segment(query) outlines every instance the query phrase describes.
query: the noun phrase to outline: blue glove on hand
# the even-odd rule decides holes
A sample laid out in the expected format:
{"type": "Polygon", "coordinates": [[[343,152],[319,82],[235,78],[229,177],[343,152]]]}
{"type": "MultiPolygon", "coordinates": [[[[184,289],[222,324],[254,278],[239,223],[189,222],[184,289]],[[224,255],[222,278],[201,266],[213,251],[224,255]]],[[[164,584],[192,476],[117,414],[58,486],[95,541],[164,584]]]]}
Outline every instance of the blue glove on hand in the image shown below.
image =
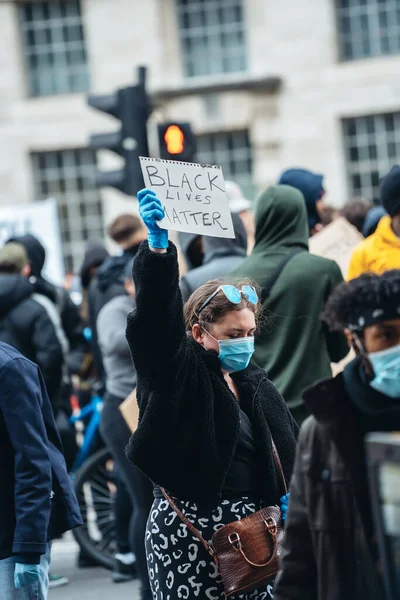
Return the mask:
{"type": "Polygon", "coordinates": [[[26,564],[16,563],[14,573],[14,584],[16,589],[27,587],[36,583],[40,580],[40,565],[35,564],[33,565],[26,564]]]}
{"type": "Polygon", "coordinates": [[[150,247],[155,248],[160,248],[164,249],[168,248],[168,231],[160,228],[155,221],[159,221],[164,218],[165,214],[160,201],[152,190],[144,189],[139,191],[137,195],[139,203],[139,212],[148,230],[148,242],[150,247]]]}
{"type": "Polygon", "coordinates": [[[288,508],[288,504],[290,493],[287,494],[280,498],[282,517],[282,521],[285,521],[286,519],[288,508]]]}

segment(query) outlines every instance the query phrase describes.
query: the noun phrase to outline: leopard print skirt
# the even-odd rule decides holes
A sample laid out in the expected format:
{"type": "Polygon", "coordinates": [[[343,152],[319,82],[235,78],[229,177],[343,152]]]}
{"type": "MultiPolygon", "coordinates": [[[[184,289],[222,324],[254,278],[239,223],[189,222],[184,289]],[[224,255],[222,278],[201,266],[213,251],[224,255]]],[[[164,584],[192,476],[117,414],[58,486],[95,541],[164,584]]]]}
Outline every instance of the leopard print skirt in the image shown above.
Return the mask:
{"type": "MultiPolygon", "coordinates": [[[[199,541],[179,518],[165,499],[159,498],[154,501],[148,520],[146,534],[146,552],[150,583],[154,600],[198,599],[203,600],[227,600],[217,566],[199,541]]],[[[238,500],[223,500],[212,510],[206,511],[193,502],[176,501],[178,506],[189,520],[199,529],[206,540],[211,541],[212,535],[224,525],[248,516],[261,508],[260,502],[255,502],[246,497],[238,500]]],[[[270,600],[273,596],[273,581],[266,588],[230,597],[239,600],[270,600]]]]}

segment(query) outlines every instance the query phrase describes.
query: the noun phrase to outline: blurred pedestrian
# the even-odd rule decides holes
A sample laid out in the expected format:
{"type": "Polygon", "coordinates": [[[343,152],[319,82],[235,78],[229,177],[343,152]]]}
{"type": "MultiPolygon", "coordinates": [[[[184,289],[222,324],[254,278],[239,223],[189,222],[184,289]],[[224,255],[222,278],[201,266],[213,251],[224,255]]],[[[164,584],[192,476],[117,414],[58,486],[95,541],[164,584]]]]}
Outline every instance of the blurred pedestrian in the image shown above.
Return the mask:
{"type": "MultiPolygon", "coordinates": [[[[127,317],[134,308],[134,300],[135,292],[132,280],[132,259],[125,264],[124,277],[125,293],[110,300],[100,311],[97,323],[98,336],[106,377],[106,391],[102,414],[101,429],[102,435],[117,464],[117,474],[128,492],[131,502],[131,507],[124,502],[121,509],[128,512],[122,515],[122,520],[129,529],[129,549],[120,541],[114,561],[113,580],[119,582],[132,578],[137,568],[142,586],[142,600],[151,599],[144,543],[146,524],[152,502],[152,484],[125,456],[125,448],[129,441],[130,431],[119,409],[120,405],[136,387],[136,374],[125,334],[127,317]],[[136,556],[136,567],[134,558],[132,551],[136,556]]],[[[117,480],[118,494],[123,494],[124,490],[119,489],[121,484],[117,480]]],[[[121,515],[116,516],[121,521],[121,515]]],[[[117,510],[122,503],[118,503],[117,510]]]]}
{"type": "Polygon", "coordinates": [[[105,376],[98,342],[97,319],[100,311],[112,298],[125,293],[124,282],[124,272],[126,264],[134,258],[140,244],[146,238],[146,233],[140,218],[136,215],[127,213],[119,216],[112,221],[107,228],[107,233],[111,240],[118,245],[122,252],[121,254],[107,257],[97,270],[89,285],[88,296],[90,326],[92,330],[92,339],[91,343],[94,354],[97,374],[100,380],[104,380],[105,376]]]}
{"type": "MultiPolygon", "coordinates": [[[[64,288],[53,284],[44,278],[42,272],[44,267],[46,256],[45,248],[35,236],[28,234],[13,238],[14,241],[22,245],[25,249],[29,258],[30,272],[29,279],[35,294],[35,300],[40,302],[46,310],[54,325],[63,350],[62,377],[56,393],[49,392],[58,429],[61,437],[68,469],[71,469],[78,450],[76,440],[75,430],[68,420],[72,413],[70,398],[72,393],[71,375],[79,373],[88,346],[83,333],[84,327],[78,308],[72,300],[68,292],[64,288]]],[[[43,368],[39,361],[39,366],[43,368]]]]}
{"type": "Polygon", "coordinates": [[[184,232],[178,232],[178,239],[180,248],[186,263],[186,270],[188,271],[200,267],[203,263],[204,254],[203,243],[203,239],[201,235],[184,232]]]}
{"type": "Polygon", "coordinates": [[[357,356],[335,379],[318,383],[305,392],[304,398],[313,416],[303,424],[300,435],[295,468],[292,482],[286,528],[286,537],[281,564],[281,571],[276,588],[275,600],[296,600],[300,598],[312,598],[318,600],[336,600],[340,598],[355,600],[383,600],[375,532],[367,476],[367,459],[364,446],[364,435],[370,432],[400,430],[400,270],[386,271],[383,275],[365,274],[335,289],[326,306],[323,317],[330,329],[344,331],[357,356]]]}
{"type": "Polygon", "coordinates": [[[63,333],[67,340],[68,344],[68,351],[66,355],[66,365],[70,374],[78,373],[82,362],[83,356],[87,348],[87,346],[83,331],[84,326],[77,307],[66,290],[62,287],[54,285],[44,278],[42,272],[45,263],[46,255],[45,249],[38,239],[30,234],[8,240],[21,244],[25,249],[27,253],[31,270],[30,277],[30,281],[34,288],[35,293],[50,299],[56,307],[60,316],[63,333]]]}
{"type": "Polygon", "coordinates": [[[88,404],[91,399],[93,385],[99,378],[96,371],[96,364],[94,358],[95,349],[92,345],[92,334],[90,326],[89,313],[88,292],[90,284],[100,267],[108,257],[110,255],[103,244],[90,242],[86,247],[83,262],[80,271],[80,277],[83,297],[80,312],[82,318],[85,325],[85,334],[88,338],[88,348],[81,366],[78,383],[74,387],[74,391],[78,394],[79,400],[79,405],[82,407],[88,404]]]}
{"type": "Polygon", "coordinates": [[[43,378],[38,367],[9,345],[0,341],[0,567],[0,597],[5,600],[46,600],[49,581],[50,541],[82,523],[72,484],[67,472],[60,442],[43,378]]]}
{"type": "Polygon", "coordinates": [[[96,274],[99,268],[110,255],[102,243],[88,243],[86,248],[82,265],[80,271],[81,282],[83,290],[89,287],[90,283],[96,274]]]}
{"type": "Polygon", "coordinates": [[[235,236],[234,239],[203,236],[203,242],[204,258],[201,266],[191,270],[182,276],[180,284],[183,299],[184,303],[196,289],[208,281],[214,279],[222,279],[235,267],[243,261],[247,254],[247,234],[243,223],[238,214],[232,214],[232,218],[235,236]]]}
{"type": "Polygon", "coordinates": [[[362,230],[362,235],[366,238],[375,233],[379,223],[384,216],[387,216],[387,212],[383,207],[378,205],[371,208],[366,215],[362,230]]]}
{"type": "Polygon", "coordinates": [[[372,272],[380,274],[387,270],[400,268],[400,165],[395,165],[381,181],[380,190],[380,197],[382,206],[388,214],[380,219],[375,232],[357,246],[354,250],[352,255],[348,273],[348,280],[358,277],[361,273],[372,272]]]}
{"type": "MultiPolygon", "coordinates": [[[[174,498],[175,504],[207,541],[223,525],[252,515],[263,506],[279,504],[283,491],[283,485],[273,456],[272,439],[276,444],[286,480],[290,480],[297,428],[282,398],[262,370],[251,362],[260,307],[256,290],[249,285],[221,285],[215,280],[200,287],[187,301],[184,312],[179,288],[177,250],[168,239],[168,232],[159,228],[155,222],[163,217],[162,205],[151,190],[142,190],[138,195],[141,214],[148,228],[148,241],[142,244],[134,262],[134,281],[136,289],[136,309],[128,316],[127,337],[138,376],[137,397],[140,411],[139,426],[131,438],[127,451],[129,457],[155,484],[155,499],[147,526],[146,549],[153,600],[165,598],[227,598],[216,565],[198,537],[191,534],[165,498],[159,486],[164,486],[174,498]]],[[[240,596],[245,600],[271,597],[265,584],[264,589],[240,596]]]]}
{"type": "Polygon", "coordinates": [[[302,398],[302,391],[318,379],[329,377],[331,373],[331,362],[339,362],[348,352],[346,340],[342,333],[331,333],[318,319],[329,295],[337,284],[343,281],[340,269],[335,262],[308,253],[308,222],[306,208],[301,192],[293,187],[279,185],[270,188],[261,194],[256,204],[255,217],[256,231],[255,246],[251,255],[230,274],[236,277],[248,277],[262,288],[263,308],[267,321],[256,341],[254,361],[264,369],[285,399],[296,420],[300,423],[307,415],[302,398]]]}
{"type": "Polygon", "coordinates": [[[239,215],[242,220],[246,230],[248,245],[248,253],[250,253],[254,245],[255,226],[254,225],[254,216],[252,210],[252,202],[247,198],[245,196],[242,189],[236,182],[229,180],[225,181],[225,187],[231,213],[239,215]]]}
{"type": "Polygon", "coordinates": [[[285,170],[281,176],[278,183],[291,186],[299,190],[302,194],[306,205],[309,229],[309,234],[312,235],[322,229],[321,218],[321,214],[325,206],[323,198],[325,191],[323,185],[323,175],[315,174],[308,170],[299,168],[285,170]]]}
{"type": "Polygon", "coordinates": [[[342,216],[361,233],[366,237],[364,234],[364,226],[367,216],[370,211],[374,209],[373,205],[364,201],[361,199],[359,200],[355,199],[345,204],[341,211],[342,216]]]}
{"type": "Polygon", "coordinates": [[[62,378],[63,349],[54,324],[40,298],[35,293],[35,288],[30,282],[30,276],[31,270],[27,253],[22,245],[15,243],[7,243],[0,251],[0,340],[14,347],[27,358],[38,364],[42,372],[48,393],[54,410],[57,401],[62,378]]]}

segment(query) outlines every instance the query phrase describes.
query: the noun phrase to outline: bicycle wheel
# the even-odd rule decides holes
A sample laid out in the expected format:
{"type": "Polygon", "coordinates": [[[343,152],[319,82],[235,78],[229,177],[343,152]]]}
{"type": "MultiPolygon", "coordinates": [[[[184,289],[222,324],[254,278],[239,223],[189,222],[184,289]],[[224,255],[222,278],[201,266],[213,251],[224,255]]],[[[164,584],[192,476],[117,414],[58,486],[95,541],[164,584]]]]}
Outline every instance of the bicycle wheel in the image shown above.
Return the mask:
{"type": "Polygon", "coordinates": [[[87,460],[78,471],[75,478],[74,485],[84,524],[73,531],[76,540],[83,552],[104,567],[110,569],[113,565],[113,559],[116,549],[114,506],[114,500],[116,492],[113,475],[113,460],[109,451],[105,448],[98,451],[87,460]]]}

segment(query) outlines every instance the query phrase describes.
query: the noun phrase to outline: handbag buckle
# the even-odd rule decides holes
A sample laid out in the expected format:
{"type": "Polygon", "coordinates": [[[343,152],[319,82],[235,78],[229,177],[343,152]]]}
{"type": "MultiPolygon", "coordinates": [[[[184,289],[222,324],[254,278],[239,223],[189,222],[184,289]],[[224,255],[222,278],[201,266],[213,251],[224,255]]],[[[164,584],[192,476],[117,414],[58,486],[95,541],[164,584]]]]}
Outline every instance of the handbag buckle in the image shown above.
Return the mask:
{"type": "Polygon", "coordinates": [[[268,517],[268,518],[264,520],[264,522],[269,532],[274,536],[277,534],[277,525],[275,521],[272,517],[268,517]]]}
{"type": "Polygon", "coordinates": [[[239,534],[236,532],[232,532],[228,537],[228,539],[231,544],[235,549],[240,550],[241,548],[241,542],[239,534]]]}

